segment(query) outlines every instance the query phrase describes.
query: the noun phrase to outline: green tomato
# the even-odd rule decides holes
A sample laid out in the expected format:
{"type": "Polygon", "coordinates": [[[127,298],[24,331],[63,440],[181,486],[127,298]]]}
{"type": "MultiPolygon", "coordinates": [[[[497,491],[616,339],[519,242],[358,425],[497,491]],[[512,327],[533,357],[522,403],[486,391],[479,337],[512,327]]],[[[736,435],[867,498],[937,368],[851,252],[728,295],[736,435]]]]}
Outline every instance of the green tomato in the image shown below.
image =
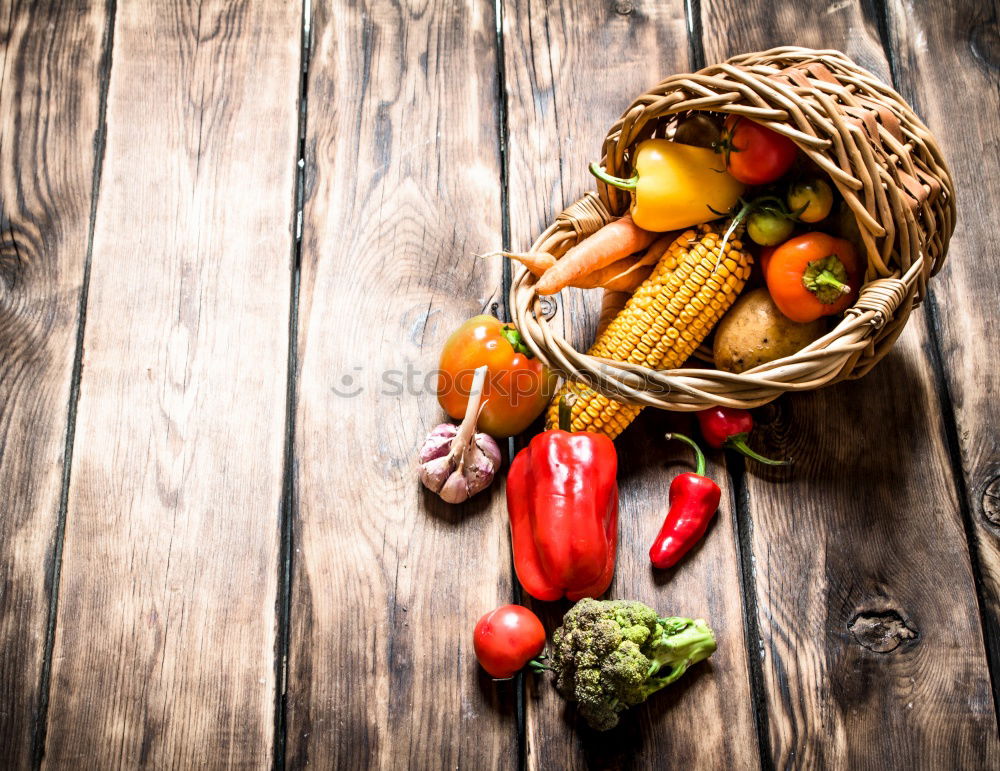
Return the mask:
{"type": "Polygon", "coordinates": [[[816,223],[827,217],[831,210],[833,203],[833,192],[829,184],[820,179],[809,179],[795,183],[790,189],[787,198],[789,208],[794,212],[801,212],[797,215],[801,221],[808,223],[816,223]]]}
{"type": "Polygon", "coordinates": [[[750,238],[756,243],[763,246],[774,246],[788,239],[792,232],[794,224],[789,218],[778,213],[766,210],[752,212],[747,219],[747,232],[750,238]]]}

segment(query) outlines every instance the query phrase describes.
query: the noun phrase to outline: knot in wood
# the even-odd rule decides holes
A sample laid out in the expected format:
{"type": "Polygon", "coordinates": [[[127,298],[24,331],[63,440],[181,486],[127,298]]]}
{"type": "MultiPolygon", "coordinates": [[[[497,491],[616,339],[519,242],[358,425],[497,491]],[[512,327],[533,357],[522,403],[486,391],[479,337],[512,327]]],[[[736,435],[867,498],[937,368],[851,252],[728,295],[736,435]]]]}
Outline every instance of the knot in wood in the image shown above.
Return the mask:
{"type": "Polygon", "coordinates": [[[886,611],[867,611],[859,613],[849,623],[848,628],[859,645],[874,652],[887,653],[896,649],[905,641],[917,639],[919,635],[918,631],[907,624],[899,613],[893,609],[886,611]]]}
{"type": "Polygon", "coordinates": [[[982,497],[982,511],[983,515],[988,521],[994,525],[1000,526],[1000,476],[996,476],[987,482],[983,490],[982,497]]]}
{"type": "Polygon", "coordinates": [[[625,16],[631,14],[634,10],[633,3],[628,0],[617,0],[614,4],[614,10],[617,14],[625,16]]]}

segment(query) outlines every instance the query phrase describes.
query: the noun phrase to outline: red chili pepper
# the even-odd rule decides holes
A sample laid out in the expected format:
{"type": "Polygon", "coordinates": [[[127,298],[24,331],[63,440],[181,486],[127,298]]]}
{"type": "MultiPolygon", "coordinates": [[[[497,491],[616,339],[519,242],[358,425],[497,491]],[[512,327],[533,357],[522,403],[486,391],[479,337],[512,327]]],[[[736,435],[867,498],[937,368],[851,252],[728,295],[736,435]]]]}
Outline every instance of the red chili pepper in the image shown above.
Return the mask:
{"type": "Polygon", "coordinates": [[[697,412],[697,416],[703,437],[710,446],[717,449],[724,447],[735,450],[748,457],[768,465],[776,466],[791,464],[789,460],[776,460],[765,457],[752,450],[747,444],[747,438],[753,427],[753,418],[748,410],[717,406],[697,412]]]}
{"type": "MultiPolygon", "coordinates": [[[[606,591],[612,579],[616,559],[618,510],[617,455],[612,441],[602,434],[556,429],[538,435],[513,459],[507,479],[507,496],[515,569],[520,583],[531,596],[543,601],[554,601],[564,596],[573,601],[588,597],[598,597],[606,591]]],[[[560,404],[560,424],[564,429],[569,423],[569,408],[564,399],[560,404]]]]}
{"type": "Polygon", "coordinates": [[[666,434],[667,439],[678,439],[690,445],[696,452],[696,471],[681,474],[672,481],[669,491],[669,510],[664,522],[650,550],[650,559],[655,568],[669,568],[675,565],[704,535],[711,520],[718,508],[722,491],[716,483],[704,475],[706,463],[704,454],[696,443],[684,434],[666,434]]]}

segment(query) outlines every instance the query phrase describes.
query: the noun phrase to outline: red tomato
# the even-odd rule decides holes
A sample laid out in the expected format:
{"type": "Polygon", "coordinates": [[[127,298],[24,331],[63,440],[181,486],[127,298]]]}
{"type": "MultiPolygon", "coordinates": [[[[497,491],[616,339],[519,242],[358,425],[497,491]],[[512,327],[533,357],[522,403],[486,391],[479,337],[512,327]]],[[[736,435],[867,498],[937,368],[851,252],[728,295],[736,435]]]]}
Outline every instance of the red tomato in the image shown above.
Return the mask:
{"type": "Polygon", "coordinates": [[[516,605],[505,605],[484,615],[476,625],[473,638],[475,652],[480,665],[492,676],[497,679],[510,678],[543,650],[546,638],[544,628],[536,615],[526,608],[516,605]]]}
{"type": "Polygon", "coordinates": [[[479,430],[498,438],[513,436],[525,430],[546,407],[556,387],[558,377],[533,356],[514,327],[488,315],[481,315],[472,318],[460,326],[445,343],[440,361],[437,385],[438,400],[444,410],[454,419],[461,419],[465,414],[474,371],[484,364],[489,367],[483,393],[484,405],[478,423],[479,430]]]}
{"type": "Polygon", "coordinates": [[[726,118],[722,146],[725,151],[728,171],[734,178],[748,185],[760,185],[775,181],[788,171],[797,156],[797,147],[790,139],[746,118],[731,115],[726,118]]]}

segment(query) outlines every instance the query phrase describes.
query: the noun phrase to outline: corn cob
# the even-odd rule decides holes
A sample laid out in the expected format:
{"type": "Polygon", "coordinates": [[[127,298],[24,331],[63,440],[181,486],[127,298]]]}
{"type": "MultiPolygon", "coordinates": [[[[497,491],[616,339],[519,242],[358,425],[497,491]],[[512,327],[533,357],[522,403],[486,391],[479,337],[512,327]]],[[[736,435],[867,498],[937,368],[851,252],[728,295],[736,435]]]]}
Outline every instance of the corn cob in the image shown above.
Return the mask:
{"type": "MultiPolygon", "coordinates": [[[[722,236],[717,226],[707,224],[685,231],[670,246],[648,279],[638,288],[622,310],[599,336],[589,351],[589,355],[642,365],[652,369],[671,369],[681,366],[691,355],[738,296],[750,274],[751,256],[743,250],[741,241],[731,238],[725,243],[723,258],[719,260],[718,249],[722,236]]],[[[596,431],[615,439],[638,414],[642,407],[624,405],[578,383],[566,383],[555,396],[547,411],[547,428],[558,426],[558,402],[568,392],[578,395],[572,406],[572,431],[596,431]]]]}

